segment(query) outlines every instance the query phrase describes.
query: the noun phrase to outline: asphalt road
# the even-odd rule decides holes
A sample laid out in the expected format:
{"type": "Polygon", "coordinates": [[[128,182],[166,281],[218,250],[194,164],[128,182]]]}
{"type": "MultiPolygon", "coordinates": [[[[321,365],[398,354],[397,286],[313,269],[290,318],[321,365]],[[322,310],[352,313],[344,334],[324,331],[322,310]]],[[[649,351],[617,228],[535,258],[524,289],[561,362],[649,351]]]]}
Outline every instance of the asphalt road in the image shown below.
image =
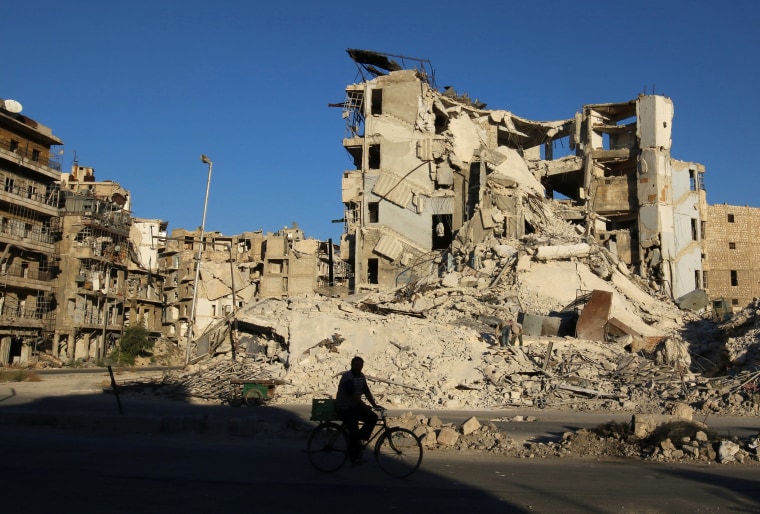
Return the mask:
{"type": "MultiPolygon", "coordinates": [[[[354,511],[371,512],[600,512],[667,512],[760,511],[760,476],[757,465],[670,465],[638,462],[555,459],[517,459],[467,452],[428,451],[418,472],[407,480],[388,479],[372,460],[357,468],[345,468],[330,476],[312,469],[303,451],[306,441],[303,429],[278,434],[279,427],[308,425],[309,405],[232,408],[226,405],[155,399],[150,393],[134,391],[122,397],[123,414],[118,413],[114,395],[103,391],[111,382],[106,371],[97,373],[42,376],[40,382],[0,382],[0,469],[3,512],[228,512],[257,511],[278,513],[354,511]],[[226,429],[247,423],[258,429],[230,436],[226,429]]],[[[558,440],[563,432],[596,425],[611,419],[627,422],[631,414],[598,414],[514,410],[506,411],[432,411],[415,413],[439,416],[442,420],[457,423],[472,415],[495,422],[515,440],[558,440]],[[536,421],[503,421],[518,415],[536,415],[536,421]]],[[[712,418],[710,428],[737,435],[753,435],[759,431],[755,418],[712,418]]],[[[116,381],[131,381],[130,372],[121,372],[116,381]]]]}
{"type": "Polygon", "coordinates": [[[760,476],[756,467],[707,465],[672,466],[631,462],[605,462],[558,459],[510,459],[478,454],[427,452],[419,471],[407,479],[390,479],[371,460],[358,468],[345,467],[334,474],[321,474],[310,466],[303,450],[304,440],[209,440],[204,438],[152,436],[112,437],[52,430],[1,427],[0,432],[0,475],[3,483],[3,512],[149,513],[228,512],[302,513],[340,512],[465,513],[478,512],[560,512],[567,513],[760,511],[760,476]]]}

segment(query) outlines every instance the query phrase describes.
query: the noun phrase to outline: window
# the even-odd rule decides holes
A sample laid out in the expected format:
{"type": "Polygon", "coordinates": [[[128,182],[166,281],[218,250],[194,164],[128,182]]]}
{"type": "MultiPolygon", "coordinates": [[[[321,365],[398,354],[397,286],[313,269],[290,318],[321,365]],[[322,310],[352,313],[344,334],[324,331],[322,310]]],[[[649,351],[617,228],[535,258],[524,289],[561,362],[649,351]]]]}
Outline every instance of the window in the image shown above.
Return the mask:
{"type": "Polygon", "coordinates": [[[448,248],[451,242],[452,235],[451,232],[451,215],[433,215],[432,216],[432,250],[442,250],[448,248]]]}
{"type": "Polygon", "coordinates": [[[13,192],[15,184],[15,183],[14,179],[10,177],[6,177],[5,179],[4,190],[7,192],[13,192]]]}
{"type": "Polygon", "coordinates": [[[701,288],[700,282],[701,274],[699,270],[695,270],[695,289],[697,289],[701,288]]]}
{"type": "Polygon", "coordinates": [[[700,239],[698,237],[697,224],[697,220],[692,218],[691,221],[691,226],[692,240],[696,241],[700,239]]]}
{"type": "Polygon", "coordinates": [[[40,151],[36,149],[33,149],[32,152],[32,161],[37,162],[39,162],[40,155],[40,151]]]}
{"type": "Polygon", "coordinates": [[[708,284],[708,271],[703,271],[702,274],[702,278],[703,288],[706,289],[709,287],[708,284]]]}
{"type": "Polygon", "coordinates": [[[369,284],[378,284],[379,276],[379,264],[378,259],[372,258],[367,260],[367,280],[369,284]]]}
{"type": "Polygon", "coordinates": [[[733,298],[731,302],[733,306],[738,306],[739,304],[739,300],[737,298],[733,298]]]}
{"type": "Polygon", "coordinates": [[[11,140],[10,142],[9,149],[12,152],[17,152],[19,147],[19,142],[15,140],[11,140]]]}
{"type": "Polygon", "coordinates": [[[728,213],[727,218],[728,223],[734,223],[735,219],[734,218],[734,214],[729,214],[728,213]]]}
{"type": "Polygon", "coordinates": [[[379,144],[369,145],[368,166],[369,169],[380,169],[381,165],[381,161],[380,146],[379,144]]]}
{"type": "Polygon", "coordinates": [[[736,270],[731,270],[730,273],[730,278],[731,286],[738,286],[738,275],[736,270]]]}
{"type": "Polygon", "coordinates": [[[736,243],[734,242],[729,242],[729,249],[734,250],[736,249],[736,243]]]}
{"type": "Polygon", "coordinates": [[[382,89],[373,89],[371,96],[371,115],[378,115],[382,114],[382,89]]]}
{"type": "Polygon", "coordinates": [[[696,171],[692,169],[689,169],[690,189],[692,191],[696,191],[697,189],[697,178],[696,171]]]}
{"type": "Polygon", "coordinates": [[[368,223],[379,223],[379,202],[368,202],[368,223]]]}

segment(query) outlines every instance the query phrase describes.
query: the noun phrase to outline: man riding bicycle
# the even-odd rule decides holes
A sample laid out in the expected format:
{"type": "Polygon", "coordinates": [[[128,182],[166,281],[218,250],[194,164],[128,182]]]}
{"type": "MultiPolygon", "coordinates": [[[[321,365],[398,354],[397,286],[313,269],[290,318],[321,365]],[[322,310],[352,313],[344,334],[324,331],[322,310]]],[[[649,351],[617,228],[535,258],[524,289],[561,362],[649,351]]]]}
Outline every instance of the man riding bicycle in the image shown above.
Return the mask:
{"type": "Polygon", "coordinates": [[[350,458],[354,464],[361,462],[362,442],[370,438],[373,430],[378,420],[377,414],[361,399],[364,395],[372,407],[379,408],[373,396],[368,387],[366,378],[362,372],[364,362],[361,357],[357,356],[351,360],[351,369],[343,373],[339,382],[335,405],[339,419],[344,423],[349,435],[350,458]],[[363,427],[359,429],[359,421],[363,421],[363,427]]]}

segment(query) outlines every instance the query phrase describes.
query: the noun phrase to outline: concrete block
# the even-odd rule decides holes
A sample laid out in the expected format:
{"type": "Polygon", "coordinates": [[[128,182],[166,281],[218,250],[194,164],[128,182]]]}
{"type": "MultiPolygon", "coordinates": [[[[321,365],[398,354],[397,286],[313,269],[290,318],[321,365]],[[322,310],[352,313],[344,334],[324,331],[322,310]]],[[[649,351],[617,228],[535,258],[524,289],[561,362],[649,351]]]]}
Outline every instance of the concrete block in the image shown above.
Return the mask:
{"type": "Polygon", "coordinates": [[[420,441],[424,447],[431,448],[437,444],[437,440],[435,432],[428,432],[420,438],[420,441]]]}
{"type": "Polygon", "coordinates": [[[463,435],[468,435],[474,432],[479,429],[481,425],[477,418],[473,416],[468,419],[462,424],[461,428],[463,435]]]}
{"type": "Polygon", "coordinates": [[[437,444],[444,446],[452,446],[456,444],[459,438],[459,433],[452,428],[448,427],[444,427],[439,431],[437,438],[437,444]]]}
{"type": "Polygon", "coordinates": [[[693,418],[693,408],[687,404],[679,402],[679,403],[674,404],[671,410],[672,415],[685,420],[691,421],[693,418]]]}

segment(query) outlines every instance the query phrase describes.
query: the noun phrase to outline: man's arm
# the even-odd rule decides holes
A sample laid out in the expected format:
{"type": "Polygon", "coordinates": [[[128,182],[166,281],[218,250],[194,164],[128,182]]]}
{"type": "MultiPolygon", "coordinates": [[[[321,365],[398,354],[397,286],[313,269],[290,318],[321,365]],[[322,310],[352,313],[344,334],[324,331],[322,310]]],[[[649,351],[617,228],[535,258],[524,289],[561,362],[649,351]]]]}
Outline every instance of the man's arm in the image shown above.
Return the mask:
{"type": "Polygon", "coordinates": [[[365,380],[364,393],[365,396],[369,402],[373,407],[377,408],[378,406],[365,380]]]}

